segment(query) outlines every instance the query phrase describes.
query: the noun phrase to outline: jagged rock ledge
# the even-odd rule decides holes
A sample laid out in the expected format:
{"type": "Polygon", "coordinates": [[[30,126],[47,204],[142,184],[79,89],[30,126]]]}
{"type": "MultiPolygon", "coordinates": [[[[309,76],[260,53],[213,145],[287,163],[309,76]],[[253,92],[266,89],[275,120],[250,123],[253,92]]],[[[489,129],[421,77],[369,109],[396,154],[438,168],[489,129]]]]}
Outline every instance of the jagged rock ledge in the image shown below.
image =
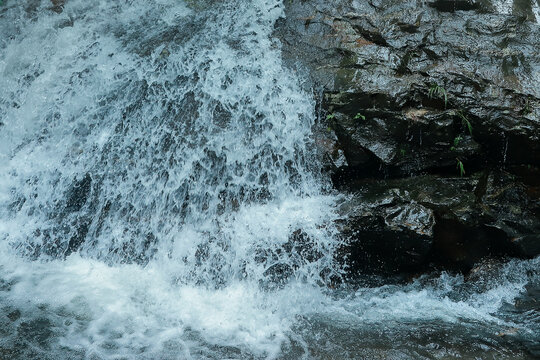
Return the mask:
{"type": "Polygon", "coordinates": [[[339,257],[346,260],[351,273],[379,270],[390,272],[415,271],[436,264],[467,271],[485,256],[509,256],[532,257],[540,254],[540,45],[540,28],[535,18],[533,1],[515,1],[512,14],[497,13],[498,5],[493,1],[340,0],[329,2],[313,0],[300,1],[287,2],[286,17],[276,25],[276,35],[282,39],[284,59],[290,66],[308,70],[315,88],[321,91],[321,120],[316,131],[316,143],[325,161],[325,168],[337,189],[347,194],[347,200],[339,206],[343,219],[338,223],[346,243],[339,257]]]}

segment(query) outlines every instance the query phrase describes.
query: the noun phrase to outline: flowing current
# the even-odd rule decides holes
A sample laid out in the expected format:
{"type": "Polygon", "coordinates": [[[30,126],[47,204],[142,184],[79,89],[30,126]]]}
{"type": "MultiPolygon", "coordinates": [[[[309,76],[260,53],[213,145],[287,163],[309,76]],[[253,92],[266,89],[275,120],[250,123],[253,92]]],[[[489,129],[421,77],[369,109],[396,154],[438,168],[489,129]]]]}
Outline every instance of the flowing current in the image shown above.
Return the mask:
{"type": "Polygon", "coordinates": [[[104,1],[68,0],[62,9],[48,1],[3,1],[0,10],[0,359],[75,359],[420,358],[487,354],[527,358],[538,337],[538,312],[515,307],[517,297],[526,303],[537,289],[539,260],[509,262],[495,276],[472,286],[461,277],[442,274],[421,278],[409,284],[333,289],[342,272],[334,256],[339,243],[333,225],[335,196],[321,176],[311,134],[316,117],[314,96],[304,90],[303,79],[282,64],[279,41],[272,38],[275,20],[285,15],[281,0],[206,0],[104,1]],[[472,337],[478,339],[474,345],[463,344],[472,337]]]}

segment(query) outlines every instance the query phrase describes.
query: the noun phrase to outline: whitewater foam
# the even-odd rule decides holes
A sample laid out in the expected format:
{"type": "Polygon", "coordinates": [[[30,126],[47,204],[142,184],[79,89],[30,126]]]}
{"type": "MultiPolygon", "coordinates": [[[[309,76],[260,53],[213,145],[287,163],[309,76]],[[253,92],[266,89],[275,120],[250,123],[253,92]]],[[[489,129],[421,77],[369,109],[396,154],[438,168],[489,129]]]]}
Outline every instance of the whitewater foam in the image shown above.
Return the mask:
{"type": "Polygon", "coordinates": [[[409,323],[483,323],[488,332],[495,326],[515,326],[498,313],[502,305],[513,300],[536,275],[538,260],[508,263],[504,274],[486,290],[473,289],[459,276],[442,275],[426,285],[419,280],[408,285],[334,290],[328,279],[341,276],[334,259],[339,242],[333,226],[335,198],[319,175],[311,137],[316,108],[311,94],[302,90],[296,74],[281,65],[280,44],[271,37],[275,20],[283,15],[283,3],[273,0],[210,2],[160,0],[153,3],[69,0],[60,14],[51,10],[49,1],[7,2],[0,13],[0,179],[0,305],[9,316],[0,318],[0,355],[9,351],[13,358],[149,359],[218,358],[317,358],[324,338],[330,348],[344,340],[327,333],[329,328],[351,331],[409,323]]]}

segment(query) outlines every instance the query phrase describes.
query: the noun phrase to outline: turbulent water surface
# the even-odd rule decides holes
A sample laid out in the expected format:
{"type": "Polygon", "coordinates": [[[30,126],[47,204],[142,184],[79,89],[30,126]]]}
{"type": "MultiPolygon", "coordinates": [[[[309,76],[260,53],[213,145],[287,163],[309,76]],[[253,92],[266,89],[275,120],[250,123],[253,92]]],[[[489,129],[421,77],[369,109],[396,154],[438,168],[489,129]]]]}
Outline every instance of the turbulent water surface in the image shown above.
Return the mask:
{"type": "Polygon", "coordinates": [[[283,4],[277,0],[182,1],[178,0],[131,1],[67,0],[62,12],[48,1],[6,1],[0,6],[0,302],[0,359],[67,359],[382,358],[532,358],[539,350],[539,260],[512,261],[471,281],[445,274],[422,277],[407,285],[361,286],[335,289],[341,270],[333,260],[338,242],[333,226],[335,197],[320,176],[310,134],[316,118],[314,100],[296,73],[282,66],[279,43],[271,37],[275,21],[283,15],[283,4]]]}

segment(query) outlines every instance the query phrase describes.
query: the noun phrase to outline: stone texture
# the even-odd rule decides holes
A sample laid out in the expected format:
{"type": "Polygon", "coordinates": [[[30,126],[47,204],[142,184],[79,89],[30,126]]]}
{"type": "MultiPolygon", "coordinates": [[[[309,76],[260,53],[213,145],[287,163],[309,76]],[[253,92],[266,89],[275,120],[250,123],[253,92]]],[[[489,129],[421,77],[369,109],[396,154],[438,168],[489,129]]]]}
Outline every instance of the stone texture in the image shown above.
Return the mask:
{"type": "Polygon", "coordinates": [[[275,34],[282,39],[284,60],[290,67],[307,72],[320,96],[321,118],[314,136],[328,173],[337,189],[347,194],[347,200],[340,204],[341,219],[338,224],[345,244],[339,256],[353,274],[364,271],[382,270],[386,272],[415,271],[432,265],[469,270],[485,256],[510,256],[533,257],[539,255],[540,211],[540,31],[529,0],[513,2],[512,14],[500,13],[496,2],[487,0],[375,0],[363,1],[341,0],[329,2],[312,0],[287,2],[286,17],[277,23],[275,34]]]}
{"type": "Polygon", "coordinates": [[[431,175],[387,180],[360,180],[352,186],[354,190],[339,206],[341,217],[339,224],[341,233],[345,241],[344,249],[341,254],[345,257],[352,273],[363,271],[389,271],[394,272],[418,270],[433,265],[441,265],[466,271],[484,257],[509,255],[527,257],[539,256],[538,235],[540,231],[540,202],[534,201],[527,195],[525,186],[513,175],[501,171],[479,174],[466,178],[455,177],[451,178],[431,175]]]}

